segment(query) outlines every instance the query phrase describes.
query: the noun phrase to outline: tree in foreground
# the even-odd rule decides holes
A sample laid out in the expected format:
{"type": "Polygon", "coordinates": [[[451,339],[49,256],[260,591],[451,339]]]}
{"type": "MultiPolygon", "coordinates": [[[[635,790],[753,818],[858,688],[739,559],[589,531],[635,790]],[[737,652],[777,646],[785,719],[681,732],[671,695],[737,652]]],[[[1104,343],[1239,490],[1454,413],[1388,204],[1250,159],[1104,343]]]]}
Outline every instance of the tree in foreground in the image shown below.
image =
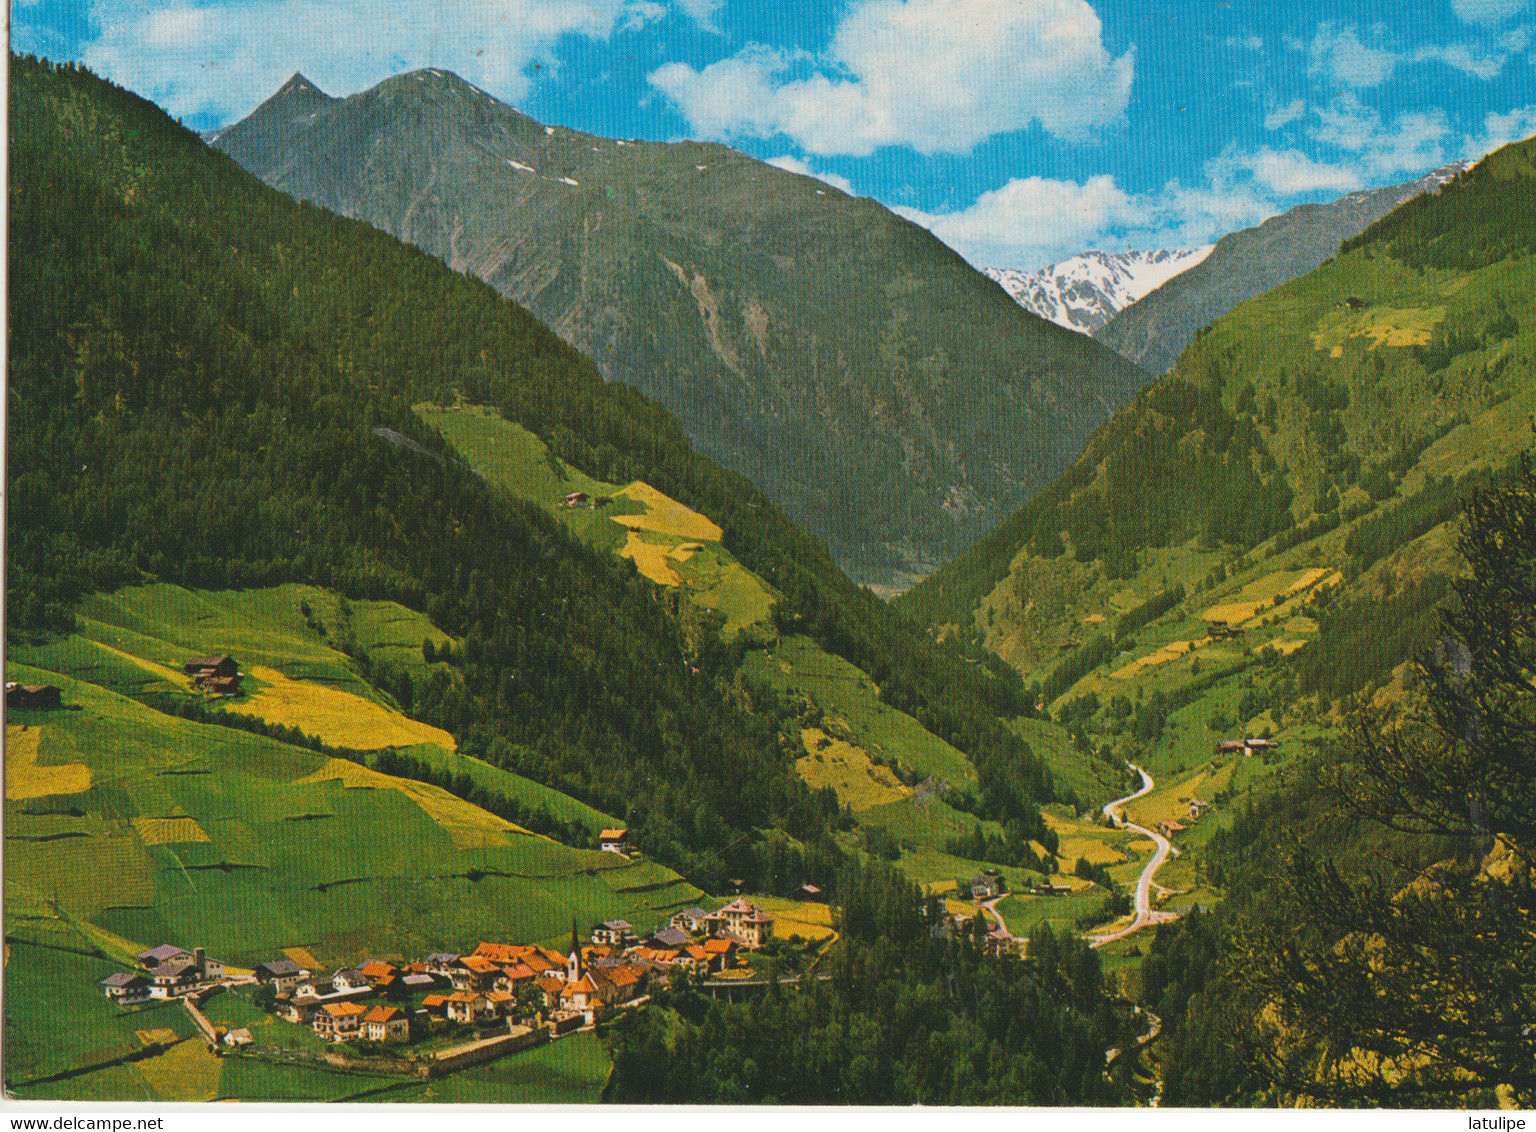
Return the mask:
{"type": "Polygon", "coordinates": [[[1348,812],[1402,844],[1443,847],[1406,883],[1345,876],[1332,864],[1297,857],[1290,871],[1291,929],[1257,948],[1245,980],[1257,1010],[1254,1051],[1263,1070],[1283,1094],[1333,1104],[1449,1106],[1536,1103],[1536,627],[1536,477],[1524,459],[1513,483],[1479,492],[1467,504],[1459,546],[1468,568],[1443,619],[1445,633],[1435,658],[1418,664],[1419,691],[1405,708],[1359,715],[1342,744],[1331,787],[1348,812]]]}

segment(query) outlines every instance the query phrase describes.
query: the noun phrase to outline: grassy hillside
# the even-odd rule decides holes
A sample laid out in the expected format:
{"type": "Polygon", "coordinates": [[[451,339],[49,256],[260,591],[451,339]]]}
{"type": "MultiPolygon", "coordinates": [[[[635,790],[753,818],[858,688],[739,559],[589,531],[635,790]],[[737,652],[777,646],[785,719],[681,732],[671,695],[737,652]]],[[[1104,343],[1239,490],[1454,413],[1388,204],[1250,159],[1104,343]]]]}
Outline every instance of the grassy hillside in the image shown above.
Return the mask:
{"type": "Polygon", "coordinates": [[[1201,334],[1175,368],[1102,429],[1070,472],[981,544],[897,604],[932,625],[979,636],[1057,696],[1088,672],[1104,670],[1092,690],[1121,687],[1135,661],[1154,671],[1167,664],[1151,645],[1182,653],[1209,646],[1205,667],[1232,662],[1232,642],[1206,642],[1200,621],[1226,620],[1242,630],[1240,654],[1272,644],[1283,653],[1314,629],[1302,620],[1279,632],[1337,569],[1348,580],[1451,518],[1463,479],[1500,470],[1528,443],[1533,397],[1532,273],[1526,212],[1503,202],[1530,188],[1528,142],[1493,155],[1436,196],[1421,197],[1363,234],[1323,268],[1240,307],[1201,334]],[[1180,585],[1187,594],[1143,626],[1124,627],[1124,615],[1180,585]],[[1046,681],[1067,659],[1069,680],[1046,681]],[[1309,569],[1316,582],[1292,590],[1309,569]]]}
{"type": "MultiPolygon", "coordinates": [[[[851,852],[867,844],[868,829],[891,836],[886,849],[916,879],[927,884],[939,872],[950,880],[976,872],[987,856],[984,851],[969,863],[944,854],[949,842],[978,824],[964,810],[979,810],[989,820],[1002,815],[978,803],[979,773],[966,754],[884,700],[871,675],[799,633],[783,634],[769,612],[780,595],[735,559],[719,540],[719,528],[708,518],[641,484],[622,485],[600,481],[556,457],[528,430],[474,406],[417,406],[421,418],[441,431],[467,463],[497,487],[545,509],[585,543],[635,561],[640,572],[677,597],[676,607],[696,649],[715,648],[722,641],[744,651],[740,674],[772,690],[795,717],[784,733],[798,776],[814,791],[830,791],[860,832],[840,838],[851,852]],[[566,506],[565,498],[576,491],[590,496],[588,505],[566,506]]],[[[1060,730],[1027,719],[1013,725],[1029,745],[1065,745],[1060,730]]],[[[1072,786],[1096,794],[1106,783],[1076,775],[1070,762],[1062,762],[1072,786]]],[[[1002,829],[995,819],[980,824],[996,838],[1002,829]]]]}
{"type": "MultiPolygon", "coordinates": [[[[373,630],[312,606],[310,616],[341,642],[364,682],[471,755],[626,820],[646,849],[708,883],[755,874],[756,839],[742,833],[766,826],[812,840],[833,815],[795,773],[780,705],[736,692],[738,654],[658,595],[655,584],[525,498],[498,492],[462,464],[413,407],[482,401],[555,462],[617,487],[614,514],[633,560],[657,577],[688,576],[737,637],[793,628],[872,674],[884,699],[966,753],[984,777],[1011,784],[1008,805],[1023,810],[1054,791],[1049,775],[999,717],[1021,710],[1018,681],[940,648],[837,570],[829,556],[741,478],[692,452],[675,420],[631,390],[603,382],[593,367],[514,304],[371,228],[296,203],[268,189],[147,103],[82,71],[18,58],[12,67],[11,464],[9,630],[33,641],[72,632],[81,600],[126,584],[163,581],[202,591],[309,584],[344,595],[354,610],[379,601],[428,616],[451,651],[449,665],[411,659],[417,627],[399,619],[393,641],[352,649],[373,630]],[[679,526],[689,511],[710,517],[708,527],[679,526]]],[[[291,725],[317,707],[279,677],[253,672],[269,714],[291,725]]],[[[144,689],[156,673],[118,657],[144,689]]]]}

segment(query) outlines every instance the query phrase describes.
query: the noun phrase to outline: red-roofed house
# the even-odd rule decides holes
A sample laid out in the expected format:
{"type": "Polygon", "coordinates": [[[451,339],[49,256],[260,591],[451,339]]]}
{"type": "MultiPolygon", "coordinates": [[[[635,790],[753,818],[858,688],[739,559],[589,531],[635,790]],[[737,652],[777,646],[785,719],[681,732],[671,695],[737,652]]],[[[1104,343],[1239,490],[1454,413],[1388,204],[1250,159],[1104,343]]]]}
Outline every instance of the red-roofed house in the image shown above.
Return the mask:
{"type": "Polygon", "coordinates": [[[361,1031],[361,1021],[368,1009],[362,1005],[354,1002],[324,1004],[314,1013],[312,1026],[316,1034],[324,1039],[340,1041],[358,1037],[361,1031]]]}
{"type": "Polygon", "coordinates": [[[485,995],[470,991],[457,991],[447,998],[445,1006],[446,1015],[451,1021],[466,1022],[474,1022],[486,1013],[488,1006],[485,995]]]}
{"type": "Polygon", "coordinates": [[[379,1042],[396,1042],[409,1040],[409,1018],[401,1009],[390,1006],[375,1006],[364,1015],[362,1020],[363,1034],[367,1040],[379,1042]]]}
{"type": "Polygon", "coordinates": [[[631,849],[626,829],[603,829],[600,834],[599,841],[601,850],[622,855],[627,855],[631,849]]]}
{"type": "Polygon", "coordinates": [[[483,991],[490,988],[502,971],[501,965],[486,956],[478,954],[472,954],[463,958],[461,967],[449,972],[454,989],[461,991],[483,991]]]}

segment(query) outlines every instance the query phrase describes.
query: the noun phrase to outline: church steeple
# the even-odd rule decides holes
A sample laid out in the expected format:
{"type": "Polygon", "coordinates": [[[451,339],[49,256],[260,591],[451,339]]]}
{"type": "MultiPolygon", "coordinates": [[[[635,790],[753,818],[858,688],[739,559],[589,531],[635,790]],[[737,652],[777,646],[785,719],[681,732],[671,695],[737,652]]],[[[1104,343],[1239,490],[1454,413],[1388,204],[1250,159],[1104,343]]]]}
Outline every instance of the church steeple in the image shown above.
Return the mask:
{"type": "Polygon", "coordinates": [[[582,960],[579,936],[578,935],[576,919],[573,915],[572,921],[570,954],[568,962],[568,981],[572,983],[578,982],[582,977],[582,960]]]}

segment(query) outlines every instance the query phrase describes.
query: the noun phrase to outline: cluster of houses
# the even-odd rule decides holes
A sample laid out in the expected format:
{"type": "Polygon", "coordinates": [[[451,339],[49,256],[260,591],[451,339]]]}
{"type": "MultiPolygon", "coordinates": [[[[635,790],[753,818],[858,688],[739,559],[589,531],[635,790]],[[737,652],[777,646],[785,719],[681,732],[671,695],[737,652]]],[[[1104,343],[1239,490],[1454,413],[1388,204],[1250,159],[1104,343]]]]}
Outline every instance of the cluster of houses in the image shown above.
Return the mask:
{"type": "Polygon", "coordinates": [[[238,695],[243,674],[239,669],[238,663],[227,654],[201,658],[196,658],[186,661],[183,667],[184,673],[191,677],[193,686],[219,695],[232,696],[238,695]]]}
{"type": "Polygon", "coordinates": [[[14,682],[7,682],[5,686],[5,706],[9,709],[56,709],[62,706],[61,690],[55,685],[24,685],[14,682]]]}
{"type": "MultiPolygon", "coordinates": [[[[1200,818],[1211,805],[1209,801],[1198,798],[1180,799],[1188,803],[1187,822],[1191,825],[1200,818]]],[[[1159,823],[1156,828],[1159,833],[1166,837],[1170,837],[1186,829],[1188,825],[1176,819],[1170,819],[1159,823]]]]}
{"type": "Polygon", "coordinates": [[[1242,754],[1246,756],[1282,747],[1281,741],[1272,739],[1256,738],[1245,738],[1243,739],[1224,739],[1216,742],[1214,750],[1216,754],[1242,754]]]}
{"type": "Polygon", "coordinates": [[[226,979],[225,964],[220,960],[209,958],[201,947],[188,951],[173,944],[163,944],[136,955],[138,969],[111,974],[99,982],[107,998],[124,1005],[131,1005],[157,999],[163,1000],[193,995],[226,979]]]}
{"type": "MultiPolygon", "coordinates": [[[[332,1041],[366,1040],[395,1044],[452,1023],[491,1025],[540,1013],[557,1022],[583,1015],[588,1023],[604,1012],[643,999],[653,978],[677,969],[703,977],[736,966],[742,951],[758,949],[772,937],[773,917],[740,897],[716,912],[687,907],[642,940],[627,921],[611,920],[592,928],[590,944],[581,944],[573,927],[569,953],[535,945],[482,942],[469,954],[434,953],[415,963],[397,964],[376,960],[319,977],[290,958],[271,959],[255,966],[254,981],[272,990],[279,1016],[332,1041]]],[[[197,948],[191,952],[167,943],[138,955],[139,969],[110,975],[99,983],[107,997],[126,1006],[158,998],[195,997],[226,978],[225,965],[197,948]]],[[[249,1031],[239,1030],[224,1039],[233,1046],[250,1042],[249,1031]]]]}

